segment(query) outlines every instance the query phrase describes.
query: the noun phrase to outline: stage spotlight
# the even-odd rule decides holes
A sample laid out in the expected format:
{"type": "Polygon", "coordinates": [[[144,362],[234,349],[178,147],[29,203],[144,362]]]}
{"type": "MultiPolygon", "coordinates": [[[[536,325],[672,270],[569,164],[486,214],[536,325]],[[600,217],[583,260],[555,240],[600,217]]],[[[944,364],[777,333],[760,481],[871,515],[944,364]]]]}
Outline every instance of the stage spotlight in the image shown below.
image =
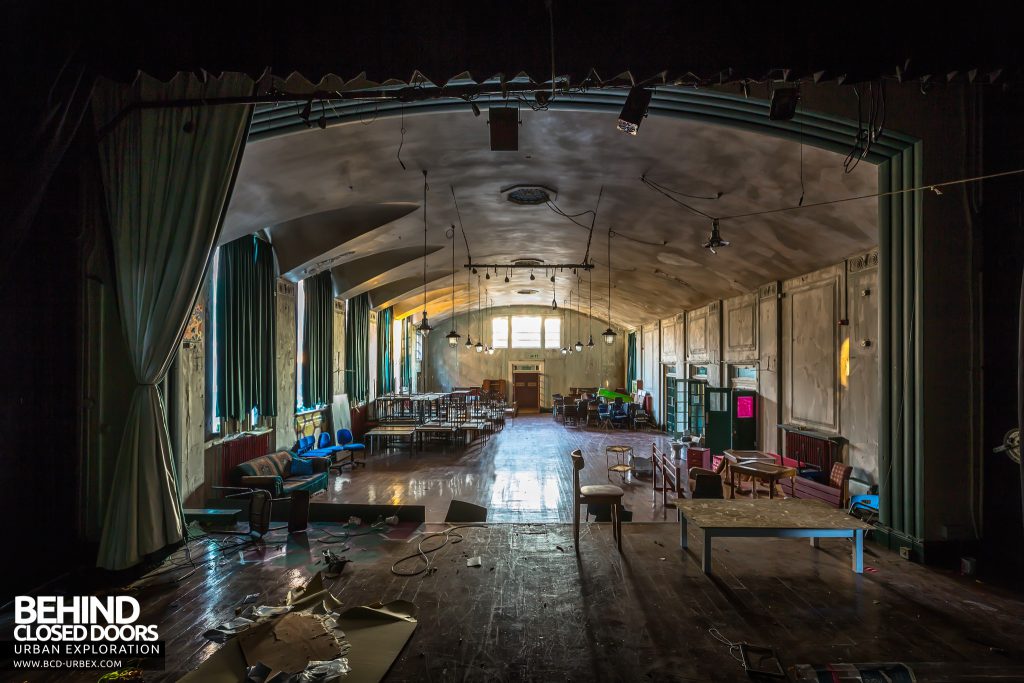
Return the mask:
{"type": "Polygon", "coordinates": [[[646,117],[648,108],[652,95],[652,91],[637,87],[633,87],[630,91],[619,116],[617,126],[618,130],[632,135],[636,135],[643,118],[646,117]]]}
{"type": "Polygon", "coordinates": [[[790,120],[794,117],[799,101],[799,88],[797,84],[780,83],[773,86],[770,103],[769,120],[790,120]]]}
{"type": "Polygon", "coordinates": [[[475,117],[479,117],[481,112],[479,107],[476,103],[471,101],[470,104],[473,113],[475,117]]]}

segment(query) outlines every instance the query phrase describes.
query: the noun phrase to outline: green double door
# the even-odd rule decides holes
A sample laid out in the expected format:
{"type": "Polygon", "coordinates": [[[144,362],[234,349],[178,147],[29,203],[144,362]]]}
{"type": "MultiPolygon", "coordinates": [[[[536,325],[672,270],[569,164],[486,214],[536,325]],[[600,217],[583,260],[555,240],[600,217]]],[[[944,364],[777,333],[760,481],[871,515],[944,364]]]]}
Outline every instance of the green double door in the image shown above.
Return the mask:
{"type": "Polygon", "coordinates": [[[755,450],[757,446],[757,391],[736,389],[707,387],[707,431],[706,444],[713,454],[719,454],[728,449],[745,450],[755,450]]]}

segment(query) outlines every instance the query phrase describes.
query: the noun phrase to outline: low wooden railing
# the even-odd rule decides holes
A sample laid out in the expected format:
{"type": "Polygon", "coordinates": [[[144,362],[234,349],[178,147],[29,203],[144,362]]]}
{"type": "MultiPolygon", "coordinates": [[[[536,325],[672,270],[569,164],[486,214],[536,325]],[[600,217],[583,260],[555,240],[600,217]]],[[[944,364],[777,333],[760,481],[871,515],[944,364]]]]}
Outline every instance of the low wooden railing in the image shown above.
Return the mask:
{"type": "Polygon", "coordinates": [[[687,483],[686,479],[687,473],[682,467],[684,461],[675,459],[658,448],[656,443],[652,443],[653,491],[653,504],[657,505],[658,492],[661,492],[663,509],[668,507],[668,491],[674,492],[677,498],[683,495],[686,489],[687,483]],[[661,485],[659,488],[659,471],[661,475],[661,485]]]}

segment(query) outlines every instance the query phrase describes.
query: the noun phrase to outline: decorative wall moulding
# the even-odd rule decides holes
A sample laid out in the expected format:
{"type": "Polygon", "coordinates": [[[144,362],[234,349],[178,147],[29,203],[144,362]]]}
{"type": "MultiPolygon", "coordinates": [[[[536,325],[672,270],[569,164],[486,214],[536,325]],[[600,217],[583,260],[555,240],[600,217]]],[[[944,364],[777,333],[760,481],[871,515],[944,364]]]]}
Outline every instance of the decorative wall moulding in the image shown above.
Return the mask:
{"type": "Polygon", "coordinates": [[[334,311],[337,313],[345,313],[345,300],[335,299],[334,302],[334,311]]]}
{"type": "Polygon", "coordinates": [[[758,291],[760,298],[772,298],[776,297],[778,292],[777,283],[774,282],[769,284],[761,286],[758,291]]]}
{"type": "Polygon", "coordinates": [[[852,258],[847,261],[848,265],[848,272],[853,273],[873,268],[878,267],[879,263],[879,254],[877,248],[864,254],[852,258]]]}

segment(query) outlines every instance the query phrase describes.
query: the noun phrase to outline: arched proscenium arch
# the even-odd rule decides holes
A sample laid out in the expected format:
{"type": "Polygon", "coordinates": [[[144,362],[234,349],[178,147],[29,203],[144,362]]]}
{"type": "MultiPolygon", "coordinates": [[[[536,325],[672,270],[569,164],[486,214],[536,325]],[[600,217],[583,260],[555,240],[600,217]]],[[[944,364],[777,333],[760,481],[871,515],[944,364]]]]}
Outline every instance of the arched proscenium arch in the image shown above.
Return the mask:
{"type": "MultiPolygon", "coordinates": [[[[921,361],[921,268],[922,210],[920,192],[879,198],[880,291],[880,408],[879,461],[882,528],[879,535],[894,545],[918,546],[923,535],[923,481],[921,361]]],[[[649,115],[671,117],[730,127],[793,140],[838,153],[847,153],[859,129],[855,121],[803,109],[790,121],[773,121],[768,118],[769,102],[703,89],[668,86],[656,88],[648,109],[649,115]]],[[[879,192],[894,192],[921,185],[922,153],[920,140],[889,130],[873,144],[864,160],[877,166],[879,192]]],[[[388,102],[343,101],[324,108],[328,123],[462,111],[469,105],[462,99],[441,99],[410,102],[388,102]]],[[[627,89],[590,90],[555,99],[547,108],[565,111],[607,112],[610,126],[624,103],[627,89]]],[[[297,117],[298,106],[257,106],[249,135],[252,141],[305,130],[305,123],[297,117]]],[[[488,108],[488,101],[476,101],[481,110],[488,108]]]]}

